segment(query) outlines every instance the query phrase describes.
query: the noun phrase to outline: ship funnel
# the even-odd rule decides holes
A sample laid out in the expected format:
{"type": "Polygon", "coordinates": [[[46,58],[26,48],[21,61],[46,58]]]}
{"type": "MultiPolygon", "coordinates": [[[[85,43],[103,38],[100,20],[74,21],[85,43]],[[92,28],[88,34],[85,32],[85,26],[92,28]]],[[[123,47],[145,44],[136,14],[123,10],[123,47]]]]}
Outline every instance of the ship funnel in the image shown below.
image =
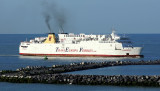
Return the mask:
{"type": "Polygon", "coordinates": [[[56,43],[55,34],[56,33],[49,33],[47,38],[45,42],[43,43],[56,43]]]}

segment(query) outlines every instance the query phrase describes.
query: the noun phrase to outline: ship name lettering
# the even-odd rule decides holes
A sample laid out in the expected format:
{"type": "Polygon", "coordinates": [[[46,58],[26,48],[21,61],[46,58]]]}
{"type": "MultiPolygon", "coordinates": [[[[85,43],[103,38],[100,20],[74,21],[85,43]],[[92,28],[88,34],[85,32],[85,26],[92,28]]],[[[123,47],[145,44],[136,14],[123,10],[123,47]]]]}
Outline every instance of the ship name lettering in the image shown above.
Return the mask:
{"type": "Polygon", "coordinates": [[[56,52],[97,52],[92,49],[88,49],[80,48],[80,50],[76,49],[71,49],[68,47],[67,47],[63,49],[58,48],[60,47],[56,47],[56,52]]]}
{"type": "Polygon", "coordinates": [[[82,49],[81,47],[79,52],[82,52],[83,48],[82,49]]]}
{"type": "Polygon", "coordinates": [[[78,52],[97,52],[92,49],[86,49],[80,48],[80,51],[78,52]]]}
{"type": "Polygon", "coordinates": [[[66,51],[64,52],[68,52],[69,51],[69,47],[66,47],[66,51]]]}
{"type": "Polygon", "coordinates": [[[83,49],[82,52],[95,52],[91,49],[83,49]]]}
{"type": "Polygon", "coordinates": [[[59,47],[56,47],[56,53],[58,51],[59,47]]]}

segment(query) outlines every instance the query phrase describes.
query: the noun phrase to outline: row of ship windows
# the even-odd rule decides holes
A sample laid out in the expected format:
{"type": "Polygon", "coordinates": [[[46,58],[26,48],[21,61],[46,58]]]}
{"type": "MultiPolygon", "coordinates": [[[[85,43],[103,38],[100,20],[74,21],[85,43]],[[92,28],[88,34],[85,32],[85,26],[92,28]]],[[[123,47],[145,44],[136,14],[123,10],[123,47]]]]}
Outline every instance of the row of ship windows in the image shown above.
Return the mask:
{"type": "Polygon", "coordinates": [[[64,35],[64,37],[85,37],[85,35],[64,35]]]}
{"type": "MultiPolygon", "coordinates": [[[[64,35],[64,37],[85,37],[85,35],[64,35]]],[[[95,36],[98,37],[98,35],[95,36]]],[[[102,37],[102,35],[99,36],[102,37]]]]}
{"type": "Polygon", "coordinates": [[[22,46],[20,47],[26,48],[29,46],[22,46]]]}

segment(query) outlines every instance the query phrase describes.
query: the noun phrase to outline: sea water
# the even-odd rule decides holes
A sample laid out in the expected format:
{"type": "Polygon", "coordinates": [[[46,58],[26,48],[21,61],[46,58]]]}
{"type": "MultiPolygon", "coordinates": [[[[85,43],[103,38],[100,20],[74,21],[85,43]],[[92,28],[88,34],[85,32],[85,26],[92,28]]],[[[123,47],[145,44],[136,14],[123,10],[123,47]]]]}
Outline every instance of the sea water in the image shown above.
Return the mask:
{"type": "MultiPolygon", "coordinates": [[[[49,60],[44,60],[43,57],[39,57],[21,56],[18,54],[18,50],[20,42],[34,38],[35,37],[46,36],[48,35],[38,34],[0,34],[0,70],[15,70],[18,68],[29,66],[40,66],[38,65],[45,66],[51,66],[55,64],[69,64],[75,62],[79,63],[80,62],[98,62],[111,61],[124,60],[124,61],[128,60],[132,61],[147,60],[153,60],[160,59],[160,34],[129,34],[125,36],[129,36],[135,46],[143,46],[144,48],[142,52],[144,56],[144,58],[105,58],[97,57],[99,58],[91,57],[49,57],[49,60]]],[[[95,86],[79,85],[68,85],[48,84],[43,84],[33,83],[35,84],[14,83],[0,82],[0,91],[6,91],[10,90],[15,91],[37,91],[35,90],[42,91],[54,90],[61,91],[68,91],[72,90],[81,91],[127,91],[136,91],[134,90],[143,91],[160,91],[160,87],[151,87],[131,86],[107,86],[99,85],[95,86]]],[[[77,74],[106,75],[160,75],[160,65],[139,65],[133,66],[135,65],[131,65],[129,66],[123,66],[109,67],[96,69],[86,70],[82,71],[70,72],[70,74],[77,74]]]]}

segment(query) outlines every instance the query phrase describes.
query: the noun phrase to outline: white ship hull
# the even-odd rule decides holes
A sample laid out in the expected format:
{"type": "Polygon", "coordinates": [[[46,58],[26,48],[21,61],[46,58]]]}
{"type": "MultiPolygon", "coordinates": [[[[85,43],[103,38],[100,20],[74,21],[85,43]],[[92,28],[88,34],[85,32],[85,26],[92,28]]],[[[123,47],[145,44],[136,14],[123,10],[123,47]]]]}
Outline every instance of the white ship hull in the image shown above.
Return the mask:
{"type": "Polygon", "coordinates": [[[104,57],[142,57],[141,53],[142,47],[122,47],[122,44],[120,43],[100,43],[97,41],[84,41],[77,44],[62,44],[64,43],[49,44],[41,43],[43,44],[37,43],[21,43],[19,50],[19,54],[21,55],[34,56],[67,56],[71,57],[80,56],[87,56],[104,57]]]}

